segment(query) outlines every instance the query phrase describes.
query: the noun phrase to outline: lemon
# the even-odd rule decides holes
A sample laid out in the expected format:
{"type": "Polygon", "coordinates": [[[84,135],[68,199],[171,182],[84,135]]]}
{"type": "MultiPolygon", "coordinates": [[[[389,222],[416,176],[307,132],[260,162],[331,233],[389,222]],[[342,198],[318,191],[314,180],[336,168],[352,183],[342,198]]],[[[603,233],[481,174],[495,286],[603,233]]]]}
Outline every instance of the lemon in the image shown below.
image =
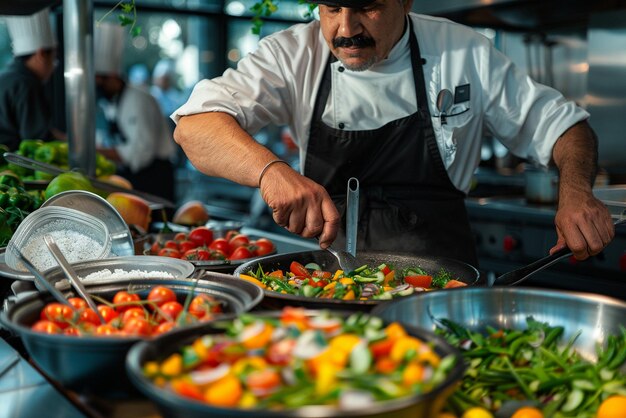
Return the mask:
{"type": "Polygon", "coordinates": [[[487,410],[481,407],[473,407],[465,411],[461,418],[494,418],[492,414],[487,410]]]}

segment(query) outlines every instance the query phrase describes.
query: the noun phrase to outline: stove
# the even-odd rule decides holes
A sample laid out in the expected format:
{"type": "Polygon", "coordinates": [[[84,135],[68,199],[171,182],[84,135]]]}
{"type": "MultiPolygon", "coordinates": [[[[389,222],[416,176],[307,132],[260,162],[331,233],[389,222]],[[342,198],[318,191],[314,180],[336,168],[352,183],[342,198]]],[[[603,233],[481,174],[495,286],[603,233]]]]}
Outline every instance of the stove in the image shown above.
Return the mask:
{"type": "MultiPolygon", "coordinates": [[[[470,222],[475,238],[481,271],[486,274],[489,281],[501,274],[526,265],[547,255],[556,240],[554,221],[557,205],[542,205],[528,203],[525,198],[517,196],[505,197],[471,198],[466,199],[466,205],[470,222]]],[[[526,281],[523,285],[598,293],[620,298],[626,300],[626,227],[617,227],[614,240],[598,255],[581,262],[572,257],[562,260],[526,281]]]]}

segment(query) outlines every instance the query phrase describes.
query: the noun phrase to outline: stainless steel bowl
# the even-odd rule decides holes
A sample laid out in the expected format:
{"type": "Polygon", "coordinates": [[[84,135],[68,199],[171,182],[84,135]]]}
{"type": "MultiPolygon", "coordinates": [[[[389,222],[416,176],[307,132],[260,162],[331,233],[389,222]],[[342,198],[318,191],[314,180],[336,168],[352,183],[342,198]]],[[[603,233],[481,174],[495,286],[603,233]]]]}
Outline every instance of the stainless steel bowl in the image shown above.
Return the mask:
{"type": "MultiPolygon", "coordinates": [[[[443,382],[427,393],[400,398],[389,401],[376,403],[365,408],[357,408],[349,410],[340,410],[331,406],[310,406],[282,411],[274,410],[223,408],[213,406],[185,398],[155,384],[143,374],[143,366],[146,362],[162,360],[199,337],[206,334],[223,333],[223,329],[215,327],[211,322],[197,327],[183,329],[170,333],[149,341],[144,341],[132,347],[127,357],[126,366],[129,377],[138,389],[155,403],[164,416],[168,418],[202,418],[206,417],[217,418],[307,418],[320,417],[329,418],[333,417],[390,418],[435,418],[463,375],[465,368],[460,352],[451,346],[442,338],[428,331],[412,326],[405,327],[408,333],[432,344],[436,353],[442,357],[453,354],[458,360],[443,382]]],[[[280,315],[279,311],[255,312],[256,316],[276,318],[280,315]]],[[[346,317],[353,312],[341,311],[334,313],[346,317]]],[[[307,315],[317,315],[320,311],[310,310],[307,315]]],[[[221,318],[224,321],[234,320],[235,316],[221,318]]]]}
{"type": "Polygon", "coordinates": [[[563,340],[568,341],[580,331],[580,336],[574,341],[574,346],[579,353],[591,361],[596,360],[596,344],[606,342],[608,335],[619,335],[621,326],[626,326],[626,303],[609,297],[592,294],[519,287],[510,288],[463,288],[451,289],[445,292],[430,292],[415,297],[411,296],[378,306],[371,312],[389,321],[396,321],[429,329],[436,328],[432,318],[447,318],[475,331],[484,331],[487,326],[502,328],[525,329],[527,317],[532,316],[535,320],[565,327],[563,340]]]}
{"type": "MultiPolygon", "coordinates": [[[[122,338],[92,337],[75,337],[60,335],[50,335],[32,331],[30,327],[39,317],[40,310],[48,303],[55,300],[47,293],[36,293],[20,300],[0,315],[0,323],[21,337],[27,351],[36,364],[50,377],[68,388],[87,393],[117,397],[127,396],[133,389],[126,375],[124,363],[127,352],[139,339],[135,337],[122,338]]],[[[191,279],[121,279],[84,284],[89,293],[111,300],[117,291],[131,287],[145,299],[151,287],[157,285],[165,285],[173,289],[178,297],[179,302],[183,303],[192,288],[197,293],[205,293],[213,296],[224,304],[225,314],[239,314],[249,310],[256,306],[262,298],[262,292],[255,285],[235,279],[231,276],[215,273],[207,273],[198,281],[191,279]]],[[[76,296],[72,289],[67,285],[59,288],[67,297],[76,296]]]]}

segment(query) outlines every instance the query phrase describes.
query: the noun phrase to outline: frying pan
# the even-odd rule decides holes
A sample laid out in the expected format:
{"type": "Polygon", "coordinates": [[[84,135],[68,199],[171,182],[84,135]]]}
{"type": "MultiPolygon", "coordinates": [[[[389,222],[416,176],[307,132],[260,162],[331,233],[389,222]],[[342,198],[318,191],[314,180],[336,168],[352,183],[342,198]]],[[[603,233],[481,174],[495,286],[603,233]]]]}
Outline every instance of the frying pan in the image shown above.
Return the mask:
{"type": "MultiPolygon", "coordinates": [[[[468,285],[474,286],[486,284],[481,279],[479,271],[471,265],[458,260],[441,257],[418,256],[410,254],[377,252],[369,252],[365,251],[358,254],[358,259],[372,266],[376,266],[385,263],[392,265],[398,269],[413,267],[422,267],[426,272],[437,273],[442,267],[454,277],[468,285]]],[[[317,263],[323,270],[332,271],[339,269],[338,261],[330,252],[323,250],[316,250],[275,255],[261,258],[244,263],[235,269],[234,274],[237,278],[241,274],[248,274],[256,271],[260,266],[266,273],[275,270],[288,270],[292,261],[297,261],[304,265],[308,263],[317,263]]],[[[368,311],[382,302],[378,300],[348,300],[313,298],[287,294],[265,290],[265,296],[261,306],[268,309],[279,309],[284,306],[301,306],[314,309],[335,309],[368,311]]]]}

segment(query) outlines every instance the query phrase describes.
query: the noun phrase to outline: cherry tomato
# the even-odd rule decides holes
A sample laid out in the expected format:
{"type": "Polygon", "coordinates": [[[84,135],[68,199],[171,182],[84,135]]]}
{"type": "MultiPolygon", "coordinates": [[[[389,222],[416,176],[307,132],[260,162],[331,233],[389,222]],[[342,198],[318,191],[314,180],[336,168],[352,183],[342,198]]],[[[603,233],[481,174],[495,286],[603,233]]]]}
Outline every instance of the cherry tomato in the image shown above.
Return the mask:
{"type": "Polygon", "coordinates": [[[88,308],[81,311],[79,317],[79,321],[78,319],[79,324],[89,323],[95,325],[100,325],[101,323],[100,319],[96,313],[96,312],[89,308],[88,308]]]}
{"type": "Polygon", "coordinates": [[[145,310],[141,307],[135,306],[137,307],[132,307],[124,311],[121,321],[122,321],[122,324],[126,324],[131,318],[141,318],[146,319],[147,316],[145,310]]]}
{"type": "Polygon", "coordinates": [[[64,329],[62,333],[65,335],[74,336],[81,336],[82,334],[82,332],[76,327],[69,327],[65,329],[64,329]]]}
{"type": "Polygon", "coordinates": [[[87,303],[84,299],[77,297],[70,297],[72,298],[68,298],[68,302],[78,311],[85,309],[88,307],[87,303]]]}
{"type": "Polygon", "coordinates": [[[210,250],[212,249],[209,250],[210,254],[210,260],[225,260],[229,257],[225,253],[219,250],[210,250]]]}
{"type": "Polygon", "coordinates": [[[250,241],[248,236],[243,234],[237,234],[237,235],[231,238],[229,242],[230,245],[233,251],[233,253],[235,249],[239,247],[249,245],[250,241]]]}
{"type": "Polygon", "coordinates": [[[228,256],[231,252],[231,247],[228,241],[224,238],[217,238],[209,245],[209,249],[214,250],[218,250],[222,252],[228,256]]]}
{"type": "Polygon", "coordinates": [[[307,269],[300,263],[296,261],[292,261],[290,265],[290,271],[296,276],[312,277],[311,276],[311,275],[307,269]]]}
{"type": "Polygon", "coordinates": [[[150,335],[152,331],[152,327],[147,319],[134,317],[129,319],[122,328],[122,332],[129,335],[138,336],[146,336],[150,335]]]}
{"type": "Polygon", "coordinates": [[[311,275],[314,278],[319,278],[327,280],[331,279],[333,275],[330,272],[326,271],[318,270],[314,270],[311,275]]]}
{"type": "Polygon", "coordinates": [[[248,247],[244,246],[240,246],[236,248],[235,248],[228,258],[231,260],[234,260],[245,259],[253,257],[253,254],[248,247]]]}
{"type": "Polygon", "coordinates": [[[196,248],[186,251],[182,258],[188,260],[208,260],[211,258],[211,254],[208,250],[201,248],[196,248]]]}
{"type": "Polygon", "coordinates": [[[163,286],[157,286],[152,288],[149,293],[147,297],[147,301],[154,302],[158,306],[160,306],[167,302],[175,301],[177,300],[176,293],[171,289],[167,287],[163,286]]]}
{"type": "Polygon", "coordinates": [[[98,305],[97,308],[101,315],[105,320],[108,323],[112,322],[111,321],[119,316],[118,312],[113,308],[109,306],[105,305],[98,305]]]}
{"type": "Polygon", "coordinates": [[[289,364],[293,357],[292,352],[296,344],[297,339],[284,339],[274,343],[268,348],[267,359],[271,364],[278,365],[285,365],[289,364]]]}
{"type": "Polygon", "coordinates": [[[106,336],[117,335],[120,333],[119,330],[110,324],[104,324],[96,327],[95,334],[99,336],[106,336]]]}
{"type": "Polygon", "coordinates": [[[449,280],[444,287],[444,288],[448,289],[449,288],[463,287],[468,285],[467,284],[458,280],[449,280]]]}
{"type": "Polygon", "coordinates": [[[218,313],[222,311],[220,302],[212,296],[205,294],[199,294],[193,298],[189,305],[188,310],[189,313],[200,319],[204,319],[207,317],[211,317],[213,313],[218,313]]]}
{"type": "Polygon", "coordinates": [[[58,325],[51,321],[47,320],[40,320],[33,324],[31,328],[34,332],[39,332],[49,334],[60,334],[64,332],[58,325]]]}
{"type": "Polygon", "coordinates": [[[180,232],[175,234],[174,239],[176,241],[182,242],[187,240],[187,234],[183,232],[180,232]]]}
{"type": "Polygon", "coordinates": [[[197,244],[197,246],[206,246],[210,245],[213,240],[213,231],[208,228],[204,226],[194,228],[189,234],[187,238],[191,241],[197,244]]]}
{"type": "Polygon", "coordinates": [[[275,250],[275,246],[274,245],[269,239],[265,238],[258,238],[254,243],[255,248],[256,246],[256,254],[259,256],[263,256],[271,253],[275,250]]]}
{"type": "Polygon", "coordinates": [[[177,241],[173,240],[167,240],[164,245],[164,248],[169,248],[177,250],[179,250],[179,244],[177,241]]]}
{"type": "Polygon", "coordinates": [[[179,253],[181,252],[176,249],[168,248],[163,248],[156,254],[159,256],[169,257],[174,258],[180,258],[181,254],[179,253]]]}
{"type": "Polygon", "coordinates": [[[120,313],[125,311],[133,307],[137,306],[136,302],[140,301],[140,298],[138,294],[130,293],[126,291],[118,291],[115,295],[113,299],[113,304],[117,306],[115,306],[115,310],[120,313]]]}
{"type": "Polygon", "coordinates": [[[254,393],[264,394],[281,385],[282,381],[280,374],[276,371],[271,369],[264,369],[260,370],[255,370],[249,373],[246,378],[246,386],[254,393]]]}
{"type": "Polygon", "coordinates": [[[324,287],[329,284],[328,280],[322,279],[317,279],[309,278],[308,280],[308,284],[313,287],[324,287]]]}
{"type": "Polygon", "coordinates": [[[234,237],[239,234],[239,231],[235,230],[230,230],[228,231],[227,231],[224,237],[227,241],[229,241],[234,237]]]}
{"type": "Polygon", "coordinates": [[[159,316],[160,322],[165,321],[175,321],[183,310],[183,306],[178,302],[174,301],[172,302],[168,302],[160,306],[159,316]]]}
{"type": "Polygon", "coordinates": [[[46,305],[40,314],[40,319],[45,320],[51,321],[53,322],[62,329],[66,329],[75,318],[75,313],[70,306],[63,304],[54,302],[46,305]]]}
{"type": "Polygon", "coordinates": [[[155,241],[151,246],[150,251],[151,254],[158,254],[162,247],[161,243],[159,241],[155,241]]]}
{"type": "Polygon", "coordinates": [[[197,247],[197,246],[194,242],[187,240],[183,240],[185,241],[180,241],[179,246],[179,251],[184,254],[186,252],[197,247]]]}
{"type": "Polygon", "coordinates": [[[159,335],[169,331],[176,327],[176,323],[172,321],[168,321],[160,324],[155,328],[152,334],[153,335],[159,335]]]}

